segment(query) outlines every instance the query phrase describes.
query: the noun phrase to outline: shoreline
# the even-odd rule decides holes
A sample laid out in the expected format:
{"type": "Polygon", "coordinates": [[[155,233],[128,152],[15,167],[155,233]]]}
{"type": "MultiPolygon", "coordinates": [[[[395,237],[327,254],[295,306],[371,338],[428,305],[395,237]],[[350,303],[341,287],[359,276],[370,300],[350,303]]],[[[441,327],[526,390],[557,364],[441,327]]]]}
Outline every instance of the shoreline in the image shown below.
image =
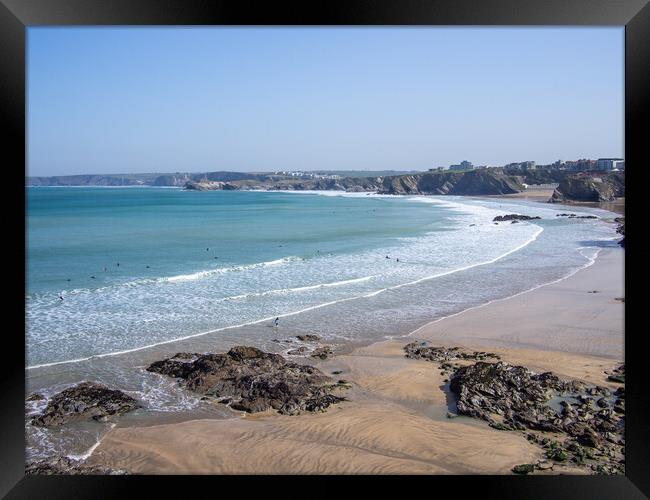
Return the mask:
{"type": "MultiPolygon", "coordinates": [[[[195,338],[206,336],[220,331],[236,329],[262,323],[273,320],[276,315],[242,323],[220,327],[154,343],[122,350],[85,356],[84,357],[25,366],[25,370],[29,371],[56,366],[85,362],[97,359],[107,358],[147,350],[165,345],[183,342],[195,338]]],[[[451,271],[421,278],[411,282],[394,285],[362,295],[341,299],[337,301],[318,304],[307,308],[278,315],[282,318],[292,316],[331,305],[335,303],[352,301],[367,298],[389,290],[395,289],[451,274],[469,269],[494,263],[526,246],[533,241],[543,232],[543,227],[539,232],[532,237],[532,239],[492,260],[479,262],[468,266],[455,269],[451,271]]],[[[507,297],[491,300],[483,304],[471,307],[452,314],[453,316],[477,307],[482,307],[494,301],[506,300],[510,298],[565,279],[594,263],[592,262],[555,281],[540,284],[507,297]]],[[[367,195],[372,193],[348,193],[336,191],[287,191],[298,194],[316,194],[330,196],[338,195],[355,197],[367,195]]],[[[476,196],[466,196],[470,199],[482,199],[491,201],[502,198],[517,198],[522,199],[527,198],[525,193],[517,193],[510,195],[476,196]]],[[[380,195],[373,192],[373,196],[393,197],[396,195],[380,195]]],[[[596,202],[593,207],[606,209],[596,202]]],[[[450,316],[445,316],[432,321],[439,321],[450,316]]],[[[124,187],[122,186],[96,186],[100,187],[124,187]]],[[[415,195],[419,197],[427,197],[423,195],[415,195]]],[[[55,186],[59,187],[72,187],[70,186],[55,186]]]]}
{"type": "Polygon", "coordinates": [[[612,387],[603,374],[623,359],[623,304],[613,299],[624,295],[623,278],[624,249],[603,247],[592,264],[561,280],[427,323],[406,336],[377,342],[314,364],[325,373],[338,370],[352,385],[348,401],[330,408],[326,413],[288,417],[266,412],[223,420],[201,419],[153,426],[117,427],[106,434],[87,461],[92,464],[128,469],[135,473],[302,473],[509,473],[511,466],[539,458],[541,452],[521,436],[492,429],[484,422],[465,417],[446,420],[448,407],[443,378],[433,363],[405,358],[402,348],[409,341],[425,339],[437,344],[486,349],[499,353],[504,361],[526,366],[533,370],[551,370],[560,376],[612,387]]]}
{"type": "Polygon", "coordinates": [[[574,208],[579,209],[580,207],[597,208],[615,213],[621,215],[625,215],[625,198],[621,197],[607,202],[592,202],[570,201],[566,200],[561,203],[548,203],[555,189],[541,189],[537,190],[522,191],[518,193],[499,195],[488,195],[476,196],[476,198],[491,199],[510,199],[532,201],[559,206],[564,206],[568,209],[574,208]]]}

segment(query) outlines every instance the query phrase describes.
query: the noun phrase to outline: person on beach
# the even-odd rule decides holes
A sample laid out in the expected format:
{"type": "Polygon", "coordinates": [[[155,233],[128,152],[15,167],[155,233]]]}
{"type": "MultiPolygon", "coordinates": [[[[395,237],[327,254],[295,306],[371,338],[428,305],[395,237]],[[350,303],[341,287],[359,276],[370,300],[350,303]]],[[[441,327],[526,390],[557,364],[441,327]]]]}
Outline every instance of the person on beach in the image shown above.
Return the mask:
{"type": "Polygon", "coordinates": [[[274,327],[278,327],[279,325],[279,317],[276,317],[274,321],[274,327]]]}

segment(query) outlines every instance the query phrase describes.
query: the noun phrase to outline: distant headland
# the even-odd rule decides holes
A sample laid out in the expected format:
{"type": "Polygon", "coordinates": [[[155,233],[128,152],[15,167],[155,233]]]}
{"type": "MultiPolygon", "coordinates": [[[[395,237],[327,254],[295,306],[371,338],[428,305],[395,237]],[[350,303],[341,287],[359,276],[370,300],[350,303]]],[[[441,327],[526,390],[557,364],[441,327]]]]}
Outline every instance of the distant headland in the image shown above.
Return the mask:
{"type": "Polygon", "coordinates": [[[598,202],[611,201],[624,195],[625,168],[623,159],[613,158],[605,158],[596,160],[559,161],[549,165],[537,165],[531,161],[510,164],[500,167],[483,166],[475,167],[469,162],[464,161],[447,169],[440,167],[422,171],[282,171],[255,173],[222,171],[199,173],[173,173],[78,175],[43,177],[26,177],[26,186],[142,186],[175,187],[198,191],[221,190],[282,190],[291,191],[314,190],[327,190],[402,195],[458,195],[481,196],[515,194],[542,187],[553,190],[548,202],[598,202]]]}

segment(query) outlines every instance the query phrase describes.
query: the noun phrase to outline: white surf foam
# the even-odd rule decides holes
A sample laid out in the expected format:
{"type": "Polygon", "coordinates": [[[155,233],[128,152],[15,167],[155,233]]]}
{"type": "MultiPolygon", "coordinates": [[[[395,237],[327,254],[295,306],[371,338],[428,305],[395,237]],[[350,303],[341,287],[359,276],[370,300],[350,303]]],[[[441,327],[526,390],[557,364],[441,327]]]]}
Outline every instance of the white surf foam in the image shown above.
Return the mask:
{"type": "Polygon", "coordinates": [[[349,284],[364,282],[377,277],[377,275],[373,275],[364,277],[328,283],[299,287],[271,290],[260,292],[254,292],[227,297],[215,300],[215,302],[225,302],[235,300],[279,294],[286,294],[296,292],[300,292],[325,288],[343,286],[349,284]]]}
{"type": "Polygon", "coordinates": [[[537,239],[543,231],[543,227],[535,226],[538,228],[534,234],[523,243],[508,251],[492,259],[464,266],[411,281],[395,285],[357,296],[340,299],[311,306],[295,311],[271,316],[234,325],[230,325],[206,331],[166,340],[138,347],[74,359],[34,365],[25,368],[29,370],[72,363],[77,363],[90,360],[136,352],[150,348],[186,340],[222,331],[271,321],[277,317],[288,317],[336,304],[376,296],[387,291],[417,284],[426,281],[481,266],[492,264],[524,248],[537,239]]]}

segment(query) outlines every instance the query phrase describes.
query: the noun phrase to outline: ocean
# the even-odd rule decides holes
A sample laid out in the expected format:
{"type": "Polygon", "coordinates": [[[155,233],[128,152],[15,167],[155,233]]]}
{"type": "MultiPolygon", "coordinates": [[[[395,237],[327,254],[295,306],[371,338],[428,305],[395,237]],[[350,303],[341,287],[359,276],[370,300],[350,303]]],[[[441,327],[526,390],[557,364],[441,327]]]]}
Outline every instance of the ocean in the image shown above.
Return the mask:
{"type": "MultiPolygon", "coordinates": [[[[276,341],[307,333],[317,334],[334,348],[362,344],[404,335],[430,321],[562,279],[593,262],[602,247],[617,244],[612,212],[597,209],[559,206],[515,200],[440,196],[385,196],[363,193],[228,191],[196,192],[170,188],[87,188],[27,187],[26,240],[26,359],[27,389],[49,395],[80,380],[95,380],[126,391],[143,401],[140,417],[203,408],[200,399],[181,390],[175,383],[144,371],[149,362],[182,351],[219,352],[239,343],[281,353],[289,347],[276,341]],[[493,217],[511,212],[542,217],[538,220],[494,223],[493,217]],[[600,219],[567,219],[556,214],[568,212],[596,216],[600,219]]],[[[54,431],[27,427],[29,456],[38,458],[57,452],[82,454],[108,424],[95,424],[54,431]]],[[[42,402],[33,402],[29,412],[37,411],[42,402]]]]}

